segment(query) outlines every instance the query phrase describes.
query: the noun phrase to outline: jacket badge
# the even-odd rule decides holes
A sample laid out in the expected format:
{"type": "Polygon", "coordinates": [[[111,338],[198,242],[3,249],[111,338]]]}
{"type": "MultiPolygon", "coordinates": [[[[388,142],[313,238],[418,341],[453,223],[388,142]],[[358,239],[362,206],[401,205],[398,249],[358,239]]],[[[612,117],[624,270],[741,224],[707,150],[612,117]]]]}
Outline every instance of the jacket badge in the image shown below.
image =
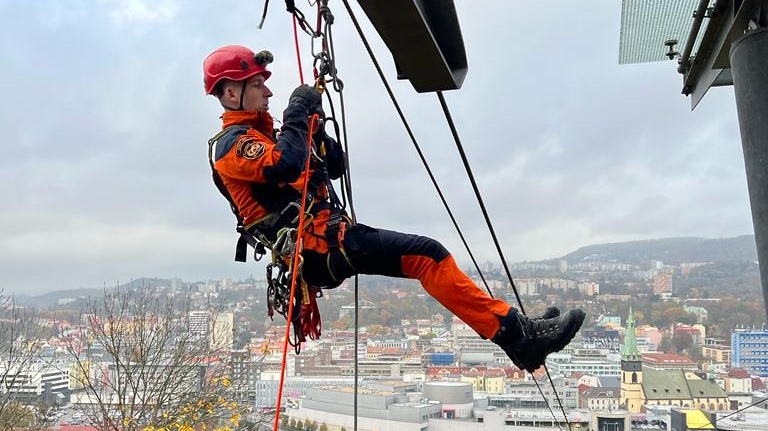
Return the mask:
{"type": "Polygon", "coordinates": [[[243,136],[238,140],[236,150],[236,155],[250,160],[254,160],[264,155],[266,150],[264,143],[251,136],[243,136]]]}

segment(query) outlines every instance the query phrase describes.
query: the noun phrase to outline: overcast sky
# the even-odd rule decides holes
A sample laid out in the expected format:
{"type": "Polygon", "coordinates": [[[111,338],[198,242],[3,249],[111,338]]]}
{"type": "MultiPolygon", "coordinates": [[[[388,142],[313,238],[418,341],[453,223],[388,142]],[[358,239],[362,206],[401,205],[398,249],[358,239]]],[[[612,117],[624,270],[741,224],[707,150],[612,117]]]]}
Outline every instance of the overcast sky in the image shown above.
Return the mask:
{"type": "MultiPolygon", "coordinates": [[[[233,262],[234,218],[210,180],[205,141],[220,129],[218,101],[203,94],[201,64],[208,52],[223,44],[241,44],[274,52],[271,113],[279,118],[292,88],[299,84],[290,18],[280,1],[273,1],[263,30],[256,29],[263,1],[100,0],[0,1],[0,77],[6,102],[0,120],[5,155],[0,161],[0,289],[29,294],[72,288],[110,286],[139,277],[180,277],[188,281],[263,275],[263,264],[233,262]]],[[[470,68],[462,89],[445,93],[508,262],[558,257],[588,244],[676,236],[729,237],[753,232],[732,87],[712,90],[693,113],[673,62],[618,66],[620,0],[567,1],[456,1],[470,68]]],[[[437,237],[466,265],[470,262],[339,1],[331,1],[339,72],[346,85],[351,166],[358,219],[367,224],[437,237]]],[[[417,94],[408,82],[396,82],[391,56],[369,25],[368,35],[431,165],[479,260],[498,260],[435,94],[417,94]]],[[[308,41],[303,39],[305,74],[309,74],[308,41]]],[[[309,14],[306,1],[297,4],[309,14]]]]}

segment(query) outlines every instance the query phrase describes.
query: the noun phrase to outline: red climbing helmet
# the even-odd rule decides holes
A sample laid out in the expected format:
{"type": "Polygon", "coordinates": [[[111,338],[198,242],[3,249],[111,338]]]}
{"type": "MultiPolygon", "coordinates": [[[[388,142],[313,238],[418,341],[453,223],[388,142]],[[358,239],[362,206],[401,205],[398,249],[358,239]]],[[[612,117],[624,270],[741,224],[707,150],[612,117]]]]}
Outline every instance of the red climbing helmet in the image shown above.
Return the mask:
{"type": "Polygon", "coordinates": [[[263,75],[265,79],[269,78],[271,74],[265,67],[273,61],[273,55],[268,51],[262,51],[255,53],[247,47],[236,45],[227,45],[214,50],[204,61],[203,65],[205,90],[207,94],[212,94],[217,84],[223,79],[229,79],[235,81],[242,81],[259,74],[263,75]]]}

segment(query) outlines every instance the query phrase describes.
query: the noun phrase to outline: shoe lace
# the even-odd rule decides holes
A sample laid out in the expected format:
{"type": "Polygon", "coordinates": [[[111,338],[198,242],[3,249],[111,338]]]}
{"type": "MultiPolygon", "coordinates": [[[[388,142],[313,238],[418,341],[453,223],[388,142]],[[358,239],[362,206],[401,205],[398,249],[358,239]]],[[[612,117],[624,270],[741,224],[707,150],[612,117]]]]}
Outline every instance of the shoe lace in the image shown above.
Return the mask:
{"type": "Polygon", "coordinates": [[[541,336],[558,330],[560,326],[560,317],[545,319],[528,319],[524,327],[526,336],[529,338],[541,336]]]}

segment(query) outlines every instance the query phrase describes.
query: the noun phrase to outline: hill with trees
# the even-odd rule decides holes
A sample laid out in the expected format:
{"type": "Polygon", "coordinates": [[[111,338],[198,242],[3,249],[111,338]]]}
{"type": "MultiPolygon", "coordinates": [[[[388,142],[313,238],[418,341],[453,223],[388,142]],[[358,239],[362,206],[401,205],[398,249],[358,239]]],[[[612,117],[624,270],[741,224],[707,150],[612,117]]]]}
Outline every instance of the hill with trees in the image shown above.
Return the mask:
{"type": "Polygon", "coordinates": [[[658,260],[668,264],[676,264],[688,262],[757,261],[757,255],[754,235],[743,235],[730,238],[709,238],[689,237],[671,238],[591,245],[583,247],[562,257],[570,263],[575,263],[588,261],[617,262],[642,265],[648,263],[652,260],[658,260]]]}

